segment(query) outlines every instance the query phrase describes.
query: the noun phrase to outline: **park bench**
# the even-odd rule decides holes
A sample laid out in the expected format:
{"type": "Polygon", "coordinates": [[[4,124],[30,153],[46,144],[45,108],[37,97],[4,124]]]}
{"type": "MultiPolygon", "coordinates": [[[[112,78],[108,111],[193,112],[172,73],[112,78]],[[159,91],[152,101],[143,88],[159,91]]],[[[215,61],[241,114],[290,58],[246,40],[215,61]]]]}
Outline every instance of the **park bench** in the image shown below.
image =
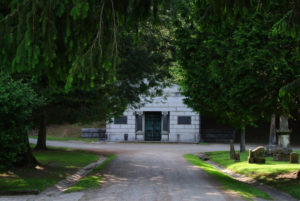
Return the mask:
{"type": "Polygon", "coordinates": [[[106,130],[105,128],[82,128],[81,131],[81,137],[84,138],[99,138],[99,140],[105,140],[107,139],[106,130]]]}

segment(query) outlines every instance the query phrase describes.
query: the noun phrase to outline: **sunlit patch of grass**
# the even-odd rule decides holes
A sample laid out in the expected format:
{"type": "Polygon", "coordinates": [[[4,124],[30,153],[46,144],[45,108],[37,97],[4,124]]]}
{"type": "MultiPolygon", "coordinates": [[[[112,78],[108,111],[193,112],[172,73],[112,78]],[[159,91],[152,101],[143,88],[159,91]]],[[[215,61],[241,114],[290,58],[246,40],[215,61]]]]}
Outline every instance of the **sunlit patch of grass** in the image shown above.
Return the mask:
{"type": "Polygon", "coordinates": [[[192,164],[200,167],[206,172],[213,177],[222,184],[223,184],[225,189],[230,190],[232,190],[236,192],[240,195],[246,198],[251,200],[255,197],[260,197],[266,199],[272,199],[269,195],[247,184],[240,182],[236,180],[224,173],[216,169],[216,168],[209,164],[203,161],[196,156],[192,154],[186,154],[184,156],[187,161],[192,164]]]}
{"type": "Polygon", "coordinates": [[[77,151],[64,149],[58,148],[60,149],[52,149],[44,151],[34,151],[34,155],[41,165],[34,169],[32,168],[25,168],[13,169],[5,172],[1,172],[0,177],[0,192],[15,191],[22,190],[38,190],[42,191],[75,172],[80,168],[85,166],[97,160],[98,156],[93,153],[82,151],[77,151]]]}
{"type": "Polygon", "coordinates": [[[88,176],[83,178],[75,185],[71,187],[67,190],[65,192],[67,193],[81,191],[86,189],[91,188],[99,187],[102,179],[100,176],[88,176]]]}
{"type": "MultiPolygon", "coordinates": [[[[266,157],[266,164],[249,164],[247,161],[248,156],[248,152],[244,153],[240,153],[241,162],[234,162],[234,160],[229,159],[229,151],[208,152],[210,159],[215,162],[235,172],[249,176],[262,182],[272,186],[278,189],[290,194],[300,200],[300,180],[292,179],[277,179],[276,176],[283,173],[293,172],[300,169],[300,164],[292,164],[288,162],[274,161],[272,157],[266,157]]],[[[296,151],[296,152],[300,154],[300,151],[296,151]]]]}
{"type": "MultiPolygon", "coordinates": [[[[278,174],[288,172],[295,171],[300,169],[300,164],[292,164],[288,162],[275,161],[274,162],[272,157],[266,157],[266,163],[264,164],[249,164],[247,161],[248,156],[248,152],[242,153],[240,153],[240,156],[241,162],[234,162],[234,160],[230,160],[230,156],[229,151],[221,151],[219,152],[208,152],[210,159],[215,162],[225,167],[240,173],[245,174],[252,174],[256,175],[267,174],[278,174]]],[[[300,151],[297,152],[300,153],[300,151]]]]}
{"type": "Polygon", "coordinates": [[[114,159],[116,158],[116,155],[110,155],[98,166],[93,169],[87,176],[79,180],[77,183],[66,190],[65,193],[75,192],[85,190],[91,188],[95,188],[101,186],[101,183],[100,183],[102,179],[101,175],[101,171],[114,159]]]}

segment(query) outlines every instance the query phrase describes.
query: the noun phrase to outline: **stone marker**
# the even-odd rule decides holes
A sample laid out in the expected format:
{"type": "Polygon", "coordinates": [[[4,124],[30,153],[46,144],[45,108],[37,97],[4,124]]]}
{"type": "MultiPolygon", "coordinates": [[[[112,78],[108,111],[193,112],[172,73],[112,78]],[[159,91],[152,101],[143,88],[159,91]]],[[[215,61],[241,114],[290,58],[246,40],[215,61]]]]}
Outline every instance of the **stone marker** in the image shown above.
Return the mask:
{"type": "Polygon", "coordinates": [[[287,148],[277,147],[277,149],[273,151],[273,160],[276,161],[290,161],[290,157],[291,149],[287,148]]]}
{"type": "Polygon", "coordinates": [[[235,162],[240,162],[240,153],[236,152],[238,153],[235,153],[235,162]]]}
{"type": "Polygon", "coordinates": [[[274,113],[271,117],[270,126],[269,140],[269,144],[267,146],[266,144],[265,151],[265,156],[273,156],[273,151],[277,149],[276,140],[276,116],[274,113]]]}
{"type": "Polygon", "coordinates": [[[298,163],[299,161],[299,154],[294,152],[293,152],[291,153],[290,154],[290,163],[298,163]]]}
{"type": "Polygon", "coordinates": [[[296,174],[296,179],[300,179],[300,170],[298,170],[296,174]]]}
{"type": "Polygon", "coordinates": [[[230,159],[236,160],[235,159],[235,151],[234,147],[233,140],[230,140],[230,159]]]}
{"type": "Polygon", "coordinates": [[[265,156],[264,158],[265,151],[263,146],[260,146],[258,147],[253,150],[250,149],[249,152],[248,163],[265,163],[265,156]]]}

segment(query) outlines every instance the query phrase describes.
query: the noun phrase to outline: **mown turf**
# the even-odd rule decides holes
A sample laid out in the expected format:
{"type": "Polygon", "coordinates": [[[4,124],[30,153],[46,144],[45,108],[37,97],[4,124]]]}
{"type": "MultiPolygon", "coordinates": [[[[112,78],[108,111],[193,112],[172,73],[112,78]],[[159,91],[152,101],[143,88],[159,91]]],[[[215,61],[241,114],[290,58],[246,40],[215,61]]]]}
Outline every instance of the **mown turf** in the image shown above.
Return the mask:
{"type": "Polygon", "coordinates": [[[200,167],[206,172],[213,177],[222,184],[223,184],[225,189],[230,190],[232,190],[236,192],[240,195],[246,198],[251,200],[256,197],[260,197],[266,199],[272,199],[269,195],[251,186],[244,183],[242,183],[238,181],[218,170],[210,164],[206,163],[193,154],[186,154],[184,156],[188,162],[192,164],[200,167]]]}
{"type": "Polygon", "coordinates": [[[110,162],[115,158],[116,158],[116,155],[109,155],[105,160],[105,161],[91,171],[87,176],[83,178],[78,182],[74,185],[66,190],[65,193],[75,192],[80,191],[91,188],[93,188],[101,186],[101,184],[100,182],[102,181],[101,172],[107,165],[110,162]]]}
{"type": "MultiPolygon", "coordinates": [[[[285,178],[279,179],[275,177],[280,174],[285,173],[296,171],[300,169],[300,164],[291,164],[288,162],[283,162],[273,161],[272,157],[266,157],[266,164],[250,164],[247,162],[248,152],[240,154],[241,162],[235,162],[229,159],[229,151],[224,151],[220,152],[208,152],[211,160],[233,171],[249,176],[269,185],[273,186],[278,189],[286,192],[298,199],[300,199],[300,181],[295,179],[289,178],[291,179],[285,178]]],[[[296,151],[296,152],[300,154],[300,151],[296,151]]]]}
{"type": "Polygon", "coordinates": [[[78,151],[61,149],[51,149],[46,151],[34,151],[34,155],[41,165],[34,169],[30,168],[23,168],[0,172],[0,192],[15,191],[22,190],[38,190],[42,191],[49,187],[54,185],[59,181],[70,175],[80,168],[89,164],[97,160],[98,158],[97,154],[82,151],[78,151]]]}
{"type": "MultiPolygon", "coordinates": [[[[97,138],[89,138],[73,137],[68,137],[64,136],[66,137],[51,136],[47,136],[46,138],[47,140],[58,141],[77,141],[92,142],[97,142],[100,140],[97,138]]],[[[37,136],[30,136],[31,139],[37,139],[37,136]]]]}

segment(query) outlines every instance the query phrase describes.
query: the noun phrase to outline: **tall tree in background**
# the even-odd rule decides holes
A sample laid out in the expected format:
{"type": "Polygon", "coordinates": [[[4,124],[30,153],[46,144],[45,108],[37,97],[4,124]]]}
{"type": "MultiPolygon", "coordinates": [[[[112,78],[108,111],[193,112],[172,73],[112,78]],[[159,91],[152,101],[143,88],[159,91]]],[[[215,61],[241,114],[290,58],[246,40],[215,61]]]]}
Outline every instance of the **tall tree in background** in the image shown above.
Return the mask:
{"type": "Polygon", "coordinates": [[[169,76],[169,72],[168,68],[170,60],[168,55],[169,49],[164,37],[157,38],[150,29],[146,34],[140,34],[140,43],[135,45],[133,36],[129,34],[124,40],[120,41],[119,52],[122,58],[116,68],[116,81],[106,84],[101,79],[96,78],[93,87],[83,90],[80,88],[73,88],[67,93],[65,93],[63,86],[55,91],[49,89],[48,83],[44,83],[45,79],[38,82],[34,85],[36,90],[40,92],[42,96],[47,97],[47,104],[35,111],[34,115],[39,129],[39,135],[36,149],[46,149],[46,125],[54,124],[82,122],[87,123],[94,121],[105,121],[110,119],[115,116],[121,115],[126,108],[130,105],[134,107],[139,105],[141,96],[147,96],[152,97],[160,94],[161,90],[167,83],[169,76]],[[148,90],[156,88],[155,90],[148,90]]]}
{"type": "MultiPolygon", "coordinates": [[[[282,108],[278,101],[278,93],[280,88],[294,79],[299,72],[299,59],[297,50],[298,44],[297,40],[285,35],[278,35],[272,34],[274,24],[278,22],[282,16],[281,4],[277,2],[271,2],[266,6],[259,9],[255,6],[242,15],[244,16],[239,20],[226,13],[214,14],[214,4],[209,1],[190,1],[180,4],[181,17],[174,22],[177,27],[176,36],[176,42],[178,49],[178,58],[182,68],[183,78],[181,82],[184,94],[187,96],[186,103],[197,111],[201,111],[202,114],[211,114],[215,115],[222,120],[230,123],[235,127],[244,130],[247,125],[253,125],[258,120],[262,118],[270,118],[272,113],[280,113],[282,108]],[[220,16],[224,17],[220,21],[220,16]]],[[[244,151],[244,146],[242,146],[242,151],[244,151]]]]}
{"type": "Polygon", "coordinates": [[[55,119],[59,119],[57,115],[64,114],[62,119],[66,122],[89,121],[98,118],[97,120],[105,120],[115,115],[121,114],[128,104],[136,105],[139,101],[139,94],[149,95],[149,88],[158,89],[154,92],[160,93],[159,88],[164,85],[168,77],[168,61],[166,45],[159,29],[154,30],[156,26],[150,27],[152,22],[157,21],[158,5],[163,6],[167,1],[144,0],[138,1],[133,0],[125,1],[108,0],[94,1],[81,0],[77,1],[68,0],[64,1],[56,0],[45,1],[23,0],[7,0],[0,2],[0,32],[1,36],[0,69],[5,71],[17,77],[21,75],[27,75],[27,80],[31,82],[39,94],[47,98],[47,104],[36,110],[34,115],[39,122],[40,132],[37,148],[42,149],[46,148],[46,132],[45,125],[55,119]],[[60,111],[54,114],[49,112],[60,111]]]}

